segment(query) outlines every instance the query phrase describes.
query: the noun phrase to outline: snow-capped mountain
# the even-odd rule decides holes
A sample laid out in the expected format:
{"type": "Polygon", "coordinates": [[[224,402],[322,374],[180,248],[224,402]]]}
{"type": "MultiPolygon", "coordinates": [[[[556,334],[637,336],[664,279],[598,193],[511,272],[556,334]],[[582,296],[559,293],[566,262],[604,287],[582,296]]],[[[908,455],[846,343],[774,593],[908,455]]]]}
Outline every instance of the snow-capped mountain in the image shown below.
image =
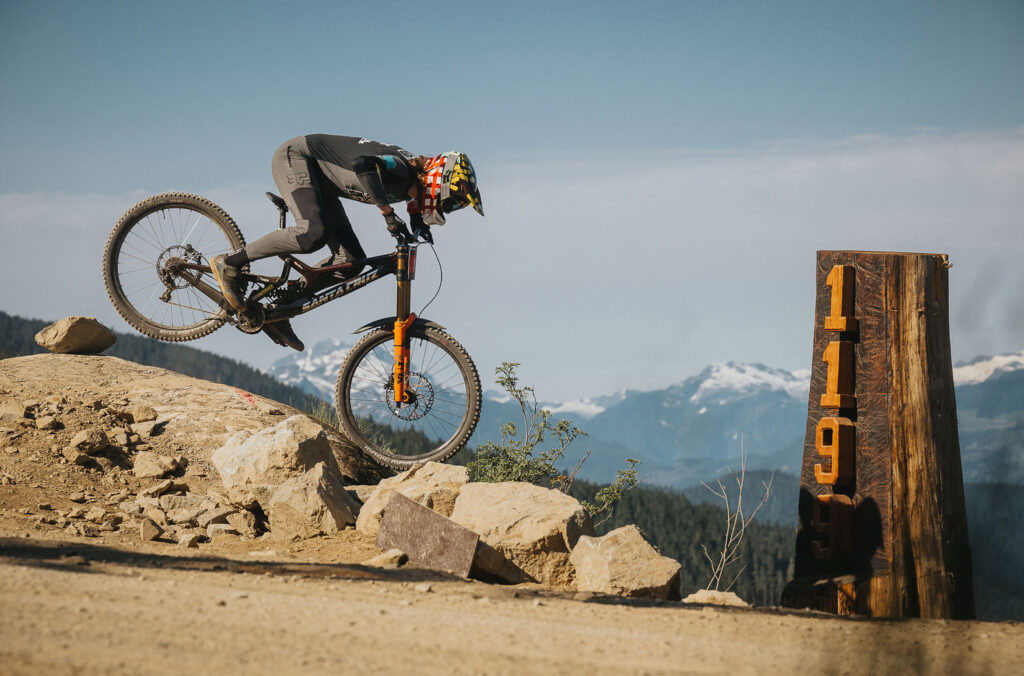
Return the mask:
{"type": "Polygon", "coordinates": [[[335,338],[316,343],[312,348],[302,353],[287,356],[273,362],[267,373],[285,383],[299,388],[311,394],[319,396],[329,402],[333,402],[337,375],[343,361],[352,345],[335,338]]]}
{"type": "MultiPolygon", "coordinates": [[[[589,447],[593,452],[582,472],[587,478],[606,480],[624,466],[626,456],[643,460],[645,480],[655,483],[680,484],[707,476],[716,476],[738,458],[742,441],[751,457],[750,467],[790,468],[798,466],[806,416],[809,371],[792,372],[760,365],[729,362],[709,366],[700,373],[666,389],[650,391],[627,390],[612,395],[566,402],[541,402],[540,406],[552,410],[555,419],[571,419],[590,435],[576,442],[582,452],[589,447]]],[[[501,424],[522,418],[517,405],[506,397],[490,392],[484,403],[480,424],[471,444],[496,439],[501,424]]]]}
{"type": "MultiPolygon", "coordinates": [[[[628,457],[641,458],[645,482],[683,486],[720,475],[737,463],[742,442],[749,456],[748,469],[782,470],[798,475],[807,415],[810,370],[787,371],[758,364],[727,362],[710,365],[700,373],[663,389],[650,391],[625,390],[610,395],[562,401],[540,401],[539,406],[552,411],[554,419],[570,419],[590,435],[573,444],[580,454],[590,447],[592,454],[581,474],[587,479],[610,480],[628,457]]],[[[1024,482],[1024,351],[1017,353],[981,358],[954,367],[959,425],[965,480],[1024,482]]],[[[332,401],[337,372],[350,346],[337,339],[319,342],[309,352],[276,360],[269,372],[280,380],[332,401]]],[[[499,429],[505,422],[522,420],[518,405],[503,392],[485,391],[480,423],[470,445],[501,439],[499,429]]]]}

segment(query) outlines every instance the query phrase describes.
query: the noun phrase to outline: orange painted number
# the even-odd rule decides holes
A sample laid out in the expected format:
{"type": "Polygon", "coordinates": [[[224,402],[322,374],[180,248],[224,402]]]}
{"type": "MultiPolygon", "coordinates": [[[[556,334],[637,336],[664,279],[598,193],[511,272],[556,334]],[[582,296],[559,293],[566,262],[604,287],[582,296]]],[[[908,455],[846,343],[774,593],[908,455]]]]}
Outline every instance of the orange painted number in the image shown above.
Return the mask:
{"type": "Polygon", "coordinates": [[[854,408],[856,404],[856,399],[853,392],[853,376],[854,366],[853,343],[849,341],[831,341],[823,353],[823,360],[827,365],[826,385],[825,392],[821,395],[820,404],[823,408],[854,408]]]}
{"type": "Polygon", "coordinates": [[[858,331],[858,321],[854,316],[855,311],[854,306],[855,268],[851,265],[834,265],[827,277],[826,283],[831,289],[831,295],[830,314],[824,319],[824,326],[825,330],[850,331],[858,331]]]}
{"type": "Polygon", "coordinates": [[[830,460],[827,469],[821,464],[815,464],[814,473],[817,483],[825,485],[846,485],[854,478],[855,424],[847,418],[825,417],[820,420],[816,429],[816,449],[819,455],[830,460]]]}

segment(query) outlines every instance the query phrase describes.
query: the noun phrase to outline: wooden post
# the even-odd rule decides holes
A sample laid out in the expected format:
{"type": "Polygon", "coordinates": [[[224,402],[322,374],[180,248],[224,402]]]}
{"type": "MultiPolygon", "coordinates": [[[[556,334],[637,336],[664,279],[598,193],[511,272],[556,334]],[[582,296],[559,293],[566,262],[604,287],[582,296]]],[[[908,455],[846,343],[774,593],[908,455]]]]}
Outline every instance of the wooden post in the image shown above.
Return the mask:
{"type": "Polygon", "coordinates": [[[937,254],[818,251],[817,260],[814,350],[801,481],[795,576],[783,593],[782,606],[809,607],[837,613],[895,617],[970,618],[975,616],[948,327],[948,258],[937,254]]]}

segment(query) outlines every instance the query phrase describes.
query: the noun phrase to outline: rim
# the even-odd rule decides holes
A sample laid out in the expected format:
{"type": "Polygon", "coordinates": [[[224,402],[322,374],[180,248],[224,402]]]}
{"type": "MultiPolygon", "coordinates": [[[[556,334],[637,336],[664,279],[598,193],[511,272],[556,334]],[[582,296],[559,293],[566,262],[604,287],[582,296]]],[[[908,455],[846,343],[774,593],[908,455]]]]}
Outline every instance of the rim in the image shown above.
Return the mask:
{"type": "MultiPolygon", "coordinates": [[[[220,310],[219,306],[181,278],[174,279],[169,297],[161,298],[167,289],[159,273],[168,260],[177,257],[187,258],[191,262],[206,265],[211,257],[234,250],[230,241],[218,223],[202,212],[183,206],[160,207],[139,217],[124,234],[117,246],[113,263],[117,284],[124,299],[136,313],[155,326],[175,330],[195,328],[208,322],[220,310]]],[[[199,273],[202,280],[216,287],[211,274],[199,273]]]]}
{"type": "Polygon", "coordinates": [[[411,404],[398,407],[393,400],[392,366],[394,362],[394,348],[391,336],[387,334],[360,358],[347,381],[348,404],[359,435],[378,451],[394,456],[410,459],[430,454],[448,445],[457,437],[467,418],[470,398],[466,379],[454,354],[444,347],[419,336],[410,336],[410,387],[415,397],[411,404]]]}

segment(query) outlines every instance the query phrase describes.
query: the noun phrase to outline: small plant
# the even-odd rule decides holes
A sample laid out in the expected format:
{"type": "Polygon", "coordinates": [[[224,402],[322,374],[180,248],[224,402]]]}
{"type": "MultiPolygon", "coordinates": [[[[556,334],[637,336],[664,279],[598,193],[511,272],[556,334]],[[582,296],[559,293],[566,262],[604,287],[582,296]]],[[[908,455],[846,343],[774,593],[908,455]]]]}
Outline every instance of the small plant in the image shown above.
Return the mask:
{"type": "Polygon", "coordinates": [[[595,503],[583,502],[584,506],[592,517],[604,513],[604,517],[594,524],[600,525],[609,520],[613,513],[613,507],[628,491],[636,487],[639,482],[637,467],[641,460],[626,458],[629,465],[627,469],[617,470],[615,480],[612,484],[602,487],[595,495],[595,503]]]}
{"type": "MultiPolygon", "coordinates": [[[[570,444],[578,438],[587,434],[567,420],[560,420],[555,424],[551,423],[551,411],[539,408],[533,387],[520,385],[516,371],[519,362],[503,362],[496,370],[496,383],[519,404],[523,417],[522,430],[511,421],[501,427],[501,442],[485,442],[466,465],[472,480],[486,482],[521,481],[542,485],[546,483],[567,494],[578,471],[590,456],[590,450],[568,471],[559,471],[556,465],[564,456],[570,444]],[[542,451],[538,448],[550,437],[554,443],[550,449],[542,451]]],[[[598,524],[610,518],[613,506],[628,491],[639,483],[637,468],[639,460],[627,459],[630,464],[628,469],[618,471],[614,482],[597,492],[595,503],[584,501],[583,506],[592,517],[603,513],[607,515],[598,524]]]]}
{"type": "MultiPolygon", "coordinates": [[[[768,482],[762,482],[764,494],[761,500],[749,515],[745,516],[742,502],[743,498],[746,464],[747,456],[744,436],[741,440],[740,462],[741,466],[739,475],[730,471],[737,485],[735,504],[732,503],[725,486],[720,479],[716,480],[718,491],[703,482],[700,483],[713,494],[724,501],[726,510],[725,532],[721,552],[713,559],[703,543],[701,547],[710,565],[712,576],[705,589],[719,591],[726,569],[731,565],[738,562],[743,558],[740,548],[747,526],[752,522],[757,513],[769,500],[774,473],[770,477],[768,482]]],[[[724,591],[729,591],[746,567],[745,565],[739,569],[724,591]]]]}

